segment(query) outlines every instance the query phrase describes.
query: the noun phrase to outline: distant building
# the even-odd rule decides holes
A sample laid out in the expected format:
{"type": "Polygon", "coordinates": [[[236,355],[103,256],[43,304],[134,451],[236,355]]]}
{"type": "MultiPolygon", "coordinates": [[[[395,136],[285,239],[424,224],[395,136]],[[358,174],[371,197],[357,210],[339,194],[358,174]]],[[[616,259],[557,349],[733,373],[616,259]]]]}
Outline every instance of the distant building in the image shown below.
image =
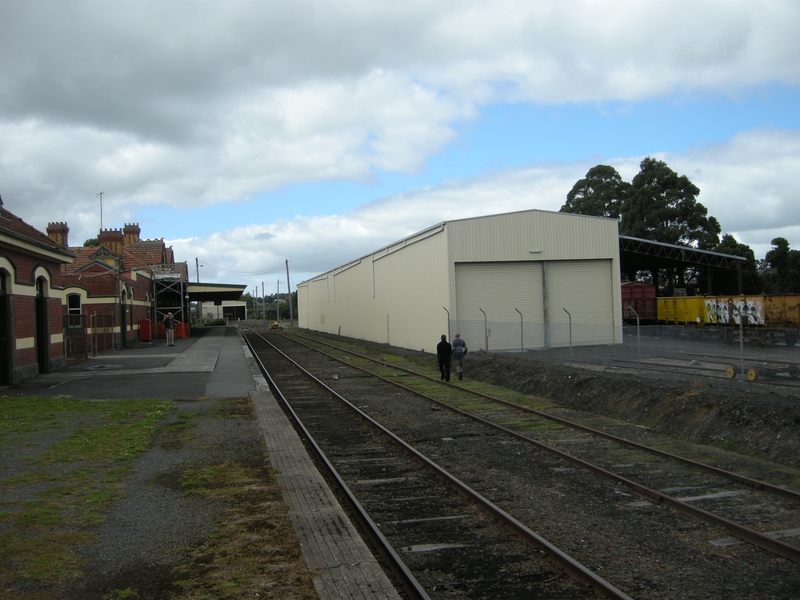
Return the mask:
{"type": "Polygon", "coordinates": [[[245,320],[247,317],[247,303],[244,301],[223,301],[217,304],[213,302],[205,302],[201,303],[200,312],[200,318],[210,320],[225,319],[232,321],[245,320]]]}
{"type": "Polygon", "coordinates": [[[0,385],[13,385],[42,373],[51,373],[64,367],[65,362],[62,326],[62,266],[69,267],[76,257],[67,248],[23,221],[4,208],[0,198],[0,385]]]}

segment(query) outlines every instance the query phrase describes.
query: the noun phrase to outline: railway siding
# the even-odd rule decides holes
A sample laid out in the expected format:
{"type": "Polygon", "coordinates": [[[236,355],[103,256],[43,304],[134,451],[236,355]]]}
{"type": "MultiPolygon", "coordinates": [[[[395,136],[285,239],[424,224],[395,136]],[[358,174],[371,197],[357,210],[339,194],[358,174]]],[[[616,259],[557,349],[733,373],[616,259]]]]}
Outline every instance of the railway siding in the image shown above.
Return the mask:
{"type": "MultiPolygon", "coordinates": [[[[378,390],[365,376],[348,374],[345,366],[322,362],[318,367],[321,377],[330,379],[333,386],[359,398],[357,404],[411,439],[429,456],[461,477],[535,529],[562,541],[565,551],[590,558],[584,561],[634,597],[708,597],[710,582],[714,582],[715,596],[723,589],[729,597],[748,597],[745,573],[737,571],[736,564],[755,565],[768,579],[764,598],[798,591],[797,565],[787,566],[783,561],[765,557],[767,553],[748,546],[715,546],[708,541],[727,537],[722,530],[674,514],[667,509],[642,502],[627,489],[615,484],[600,481],[594,476],[515,441],[486,433],[479,424],[463,422],[463,418],[397,391],[378,390]]],[[[684,481],[671,485],[689,495],[691,487],[698,488],[706,504],[732,498],[721,495],[715,500],[708,479],[684,481]]],[[[651,461],[645,458],[615,461],[613,455],[609,460],[622,470],[635,469],[651,461]]],[[[581,435],[563,438],[562,443],[579,447],[586,443],[581,435]]],[[[527,427],[529,431],[557,436],[560,428],[527,427]]],[[[611,423],[613,427],[634,430],[639,436],[650,435],[644,428],[611,423]]]]}

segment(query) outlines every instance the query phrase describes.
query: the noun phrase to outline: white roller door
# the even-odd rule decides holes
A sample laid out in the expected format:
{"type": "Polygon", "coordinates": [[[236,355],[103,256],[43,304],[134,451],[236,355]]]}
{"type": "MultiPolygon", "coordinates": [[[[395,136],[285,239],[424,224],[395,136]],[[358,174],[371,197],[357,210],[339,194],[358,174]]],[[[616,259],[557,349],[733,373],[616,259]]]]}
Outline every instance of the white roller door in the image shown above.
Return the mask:
{"type": "Polygon", "coordinates": [[[459,263],[455,264],[456,282],[456,327],[452,331],[453,336],[458,330],[472,351],[486,347],[488,334],[489,351],[507,350],[518,351],[522,348],[540,348],[544,346],[542,275],[541,262],[487,262],[483,263],[459,263]],[[485,320],[480,308],[486,313],[485,320]]]}
{"type": "Polygon", "coordinates": [[[549,315],[549,346],[554,347],[563,347],[569,345],[569,318],[564,309],[570,312],[572,319],[572,345],[614,344],[613,298],[612,287],[611,260],[584,260],[549,262],[547,266],[547,280],[549,315]]]}
{"type": "Polygon", "coordinates": [[[456,279],[456,323],[451,333],[459,332],[473,351],[488,346],[489,351],[517,351],[521,348],[565,347],[569,345],[570,335],[568,310],[572,319],[572,344],[576,346],[614,343],[613,299],[611,265],[611,260],[585,260],[581,261],[551,261],[546,263],[547,323],[545,322],[543,271],[541,262],[515,262],[459,263],[455,265],[456,279]]]}

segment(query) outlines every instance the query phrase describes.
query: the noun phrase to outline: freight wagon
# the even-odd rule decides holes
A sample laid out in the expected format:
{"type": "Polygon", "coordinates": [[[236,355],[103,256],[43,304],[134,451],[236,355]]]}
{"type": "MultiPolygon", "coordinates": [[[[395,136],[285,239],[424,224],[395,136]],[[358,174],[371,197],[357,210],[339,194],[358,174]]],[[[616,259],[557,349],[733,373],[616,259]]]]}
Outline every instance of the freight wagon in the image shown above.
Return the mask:
{"type": "Polygon", "coordinates": [[[740,324],[745,338],[761,344],[784,343],[791,348],[800,338],[800,294],[776,295],[692,296],[655,298],[655,289],[653,285],[636,282],[636,288],[625,289],[632,284],[622,284],[623,316],[627,323],[632,323],[630,307],[640,313],[640,322],[682,326],[687,332],[699,335],[716,336],[727,344],[739,339],[740,324]],[[655,319],[650,308],[650,302],[655,302],[655,319]],[[648,315],[646,320],[642,314],[648,315]]]}
{"type": "Polygon", "coordinates": [[[626,282],[621,285],[621,297],[623,313],[623,320],[630,324],[637,324],[637,315],[640,324],[645,324],[657,322],[658,318],[657,313],[656,290],[654,285],[642,282],[626,282]]]}

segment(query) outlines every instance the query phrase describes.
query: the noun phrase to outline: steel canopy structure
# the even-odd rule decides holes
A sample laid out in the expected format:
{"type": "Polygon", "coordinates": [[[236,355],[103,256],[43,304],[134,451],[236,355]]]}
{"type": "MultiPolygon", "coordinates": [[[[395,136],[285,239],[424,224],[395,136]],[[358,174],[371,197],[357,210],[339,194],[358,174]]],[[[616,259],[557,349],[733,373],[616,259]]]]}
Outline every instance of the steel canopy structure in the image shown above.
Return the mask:
{"type": "Polygon", "coordinates": [[[739,293],[743,293],[742,268],[746,262],[746,258],[738,256],[703,250],[685,246],[664,243],[638,238],[619,235],[620,269],[622,273],[633,271],[667,268],[685,268],[689,266],[703,266],[718,269],[736,270],[738,275],[739,293]]]}
{"type": "Polygon", "coordinates": [[[218,306],[224,301],[238,301],[245,290],[247,285],[203,283],[185,283],[185,289],[189,302],[212,302],[218,306]]]}

